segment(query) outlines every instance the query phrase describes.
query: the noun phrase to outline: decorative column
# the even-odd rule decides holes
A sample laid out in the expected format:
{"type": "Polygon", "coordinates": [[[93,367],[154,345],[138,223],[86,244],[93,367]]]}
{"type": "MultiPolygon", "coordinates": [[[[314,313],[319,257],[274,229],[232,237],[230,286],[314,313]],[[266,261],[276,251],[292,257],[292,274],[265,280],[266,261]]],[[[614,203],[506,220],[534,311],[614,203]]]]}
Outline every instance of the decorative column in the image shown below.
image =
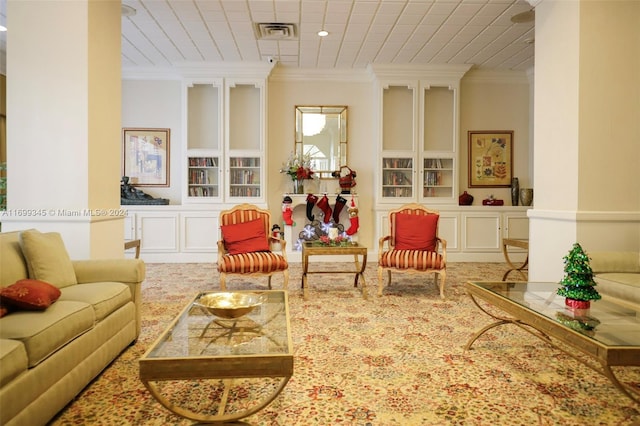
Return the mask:
{"type": "Polygon", "coordinates": [[[640,166],[640,146],[637,139],[640,134],[640,104],[636,95],[640,89],[640,39],[637,32],[640,19],[640,2],[570,1],[529,1],[536,4],[536,32],[534,160],[535,202],[528,214],[530,221],[530,281],[557,281],[563,276],[563,255],[578,241],[587,252],[595,250],[637,251],[640,247],[640,192],[635,177],[640,166]]]}
{"type": "Polygon", "coordinates": [[[10,25],[10,47],[7,52],[7,100],[8,118],[7,129],[8,191],[7,216],[2,218],[2,231],[32,228],[61,233],[72,258],[123,257],[124,219],[119,213],[120,199],[119,193],[121,138],[121,2],[116,0],[32,1],[8,0],[7,7],[10,25]]]}

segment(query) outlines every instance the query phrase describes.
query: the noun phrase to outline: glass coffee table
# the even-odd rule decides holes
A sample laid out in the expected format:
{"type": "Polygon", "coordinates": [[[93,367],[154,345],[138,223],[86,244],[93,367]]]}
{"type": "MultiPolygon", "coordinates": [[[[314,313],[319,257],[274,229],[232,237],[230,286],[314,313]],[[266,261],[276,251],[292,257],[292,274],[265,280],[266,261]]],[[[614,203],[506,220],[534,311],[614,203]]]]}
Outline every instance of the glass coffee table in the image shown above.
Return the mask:
{"type": "Polygon", "coordinates": [[[354,274],[354,287],[358,286],[359,277],[362,283],[362,293],[365,300],[367,299],[367,292],[364,272],[366,268],[367,256],[367,248],[357,243],[348,242],[337,245],[328,245],[314,240],[314,242],[304,242],[302,246],[302,277],[303,299],[308,300],[308,274],[354,274]],[[334,256],[343,255],[353,255],[355,269],[351,270],[333,270],[325,271],[317,270],[309,271],[309,257],[314,255],[334,256]],[[362,256],[362,261],[359,260],[359,256],[362,256]]]}
{"type": "Polygon", "coordinates": [[[261,410],[273,401],[285,387],[293,373],[293,348],[290,330],[287,292],[280,290],[244,292],[266,294],[266,301],[244,316],[234,319],[224,319],[213,315],[196,303],[203,295],[217,292],[199,293],[185,308],[139,360],[140,378],[153,397],[166,408],[177,415],[203,423],[229,422],[244,418],[261,410]],[[206,387],[206,398],[197,398],[189,392],[202,391],[206,387]]]}
{"type": "Polygon", "coordinates": [[[572,310],[565,306],[565,298],[556,294],[559,283],[519,282],[467,282],[465,287],[472,300],[480,310],[496,320],[475,333],[466,344],[465,349],[469,349],[480,336],[492,328],[505,324],[514,324],[536,336],[568,355],[607,377],[622,393],[636,402],[640,404],[640,393],[620,382],[611,367],[640,366],[640,313],[604,300],[592,301],[590,309],[580,310],[572,310]],[[509,315],[503,316],[490,312],[478,302],[480,298],[509,315]],[[575,353],[580,353],[588,357],[578,357],[575,353]]]}

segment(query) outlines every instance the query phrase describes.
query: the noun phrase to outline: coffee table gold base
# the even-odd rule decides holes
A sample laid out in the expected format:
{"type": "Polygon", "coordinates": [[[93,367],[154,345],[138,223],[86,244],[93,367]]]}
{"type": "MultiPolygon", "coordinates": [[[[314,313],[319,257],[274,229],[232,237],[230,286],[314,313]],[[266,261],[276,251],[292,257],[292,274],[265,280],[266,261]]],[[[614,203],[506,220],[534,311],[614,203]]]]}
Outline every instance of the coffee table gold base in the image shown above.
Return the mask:
{"type": "Polygon", "coordinates": [[[143,384],[151,394],[160,404],[173,413],[179,416],[202,423],[220,423],[234,421],[247,417],[256,413],[268,406],[282,392],[291,377],[282,377],[276,389],[260,401],[255,401],[251,408],[229,414],[225,414],[226,409],[230,392],[233,386],[234,379],[223,379],[224,390],[222,393],[217,414],[213,415],[206,415],[201,413],[197,413],[189,409],[178,406],[170,401],[162,394],[155,381],[149,381],[143,380],[143,384]]]}
{"type": "Polygon", "coordinates": [[[358,286],[359,277],[362,283],[362,290],[363,298],[367,301],[367,291],[364,273],[367,261],[367,248],[359,245],[335,246],[330,246],[316,245],[312,243],[304,243],[302,251],[302,282],[303,296],[304,300],[308,300],[308,274],[354,274],[354,287],[358,286]],[[347,271],[343,270],[335,271],[309,271],[309,257],[313,255],[353,255],[355,268],[354,270],[347,271]],[[359,261],[359,256],[362,256],[362,262],[359,261]]]}
{"type": "MultiPolygon", "coordinates": [[[[489,330],[504,324],[513,324],[548,343],[551,346],[608,378],[613,385],[623,394],[639,405],[640,403],[640,393],[628,386],[620,382],[610,366],[603,360],[593,359],[594,363],[590,363],[564,348],[558,344],[547,334],[536,326],[535,321],[528,322],[524,320],[511,317],[502,316],[491,313],[482,307],[470,291],[469,295],[474,304],[484,313],[497,320],[476,332],[467,342],[464,349],[469,351],[474,342],[482,335],[489,330]]],[[[466,289],[470,290],[469,284],[466,289]]]]}
{"type": "Polygon", "coordinates": [[[502,249],[505,260],[508,265],[510,269],[505,272],[502,278],[502,281],[505,281],[510,273],[515,271],[518,272],[522,279],[526,281],[528,277],[526,273],[524,273],[528,271],[528,252],[526,258],[522,265],[518,266],[514,265],[509,255],[508,247],[511,246],[520,248],[528,251],[529,245],[528,240],[520,239],[516,239],[504,238],[502,241],[502,249]]]}

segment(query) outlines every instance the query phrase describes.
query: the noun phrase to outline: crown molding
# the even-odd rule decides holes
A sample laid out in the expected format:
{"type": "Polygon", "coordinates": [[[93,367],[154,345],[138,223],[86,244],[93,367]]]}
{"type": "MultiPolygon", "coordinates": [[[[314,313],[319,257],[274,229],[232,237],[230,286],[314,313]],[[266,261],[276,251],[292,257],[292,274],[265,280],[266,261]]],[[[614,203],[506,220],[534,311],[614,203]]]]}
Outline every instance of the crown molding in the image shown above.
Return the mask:
{"type": "Polygon", "coordinates": [[[370,73],[377,79],[437,79],[441,78],[447,80],[453,78],[460,80],[469,70],[474,64],[459,64],[455,65],[447,64],[402,65],[386,64],[370,64],[367,68],[370,73]]]}
{"type": "Polygon", "coordinates": [[[353,82],[362,83],[371,81],[371,77],[366,69],[329,69],[295,68],[283,66],[276,66],[269,77],[269,81],[322,81],[345,82],[353,82]]]}
{"type": "Polygon", "coordinates": [[[181,62],[169,67],[122,67],[122,79],[129,79],[170,80],[179,80],[185,78],[221,78],[233,76],[235,78],[253,78],[266,79],[275,65],[267,62],[197,62],[181,62]]]}
{"type": "Polygon", "coordinates": [[[490,84],[530,84],[529,71],[504,71],[482,70],[473,70],[464,75],[463,81],[468,82],[490,84]]]}

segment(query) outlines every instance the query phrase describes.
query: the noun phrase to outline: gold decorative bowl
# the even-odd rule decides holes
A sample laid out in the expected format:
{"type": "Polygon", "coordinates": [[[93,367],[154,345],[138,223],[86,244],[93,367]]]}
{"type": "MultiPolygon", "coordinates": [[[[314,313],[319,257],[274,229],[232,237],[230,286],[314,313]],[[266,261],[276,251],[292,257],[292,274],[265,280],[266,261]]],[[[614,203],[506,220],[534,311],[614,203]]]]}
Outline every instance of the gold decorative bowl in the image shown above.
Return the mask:
{"type": "Polygon", "coordinates": [[[241,317],[249,313],[267,300],[267,295],[256,293],[246,293],[220,292],[206,294],[200,297],[194,304],[205,309],[211,314],[224,319],[233,319],[241,317]]]}

